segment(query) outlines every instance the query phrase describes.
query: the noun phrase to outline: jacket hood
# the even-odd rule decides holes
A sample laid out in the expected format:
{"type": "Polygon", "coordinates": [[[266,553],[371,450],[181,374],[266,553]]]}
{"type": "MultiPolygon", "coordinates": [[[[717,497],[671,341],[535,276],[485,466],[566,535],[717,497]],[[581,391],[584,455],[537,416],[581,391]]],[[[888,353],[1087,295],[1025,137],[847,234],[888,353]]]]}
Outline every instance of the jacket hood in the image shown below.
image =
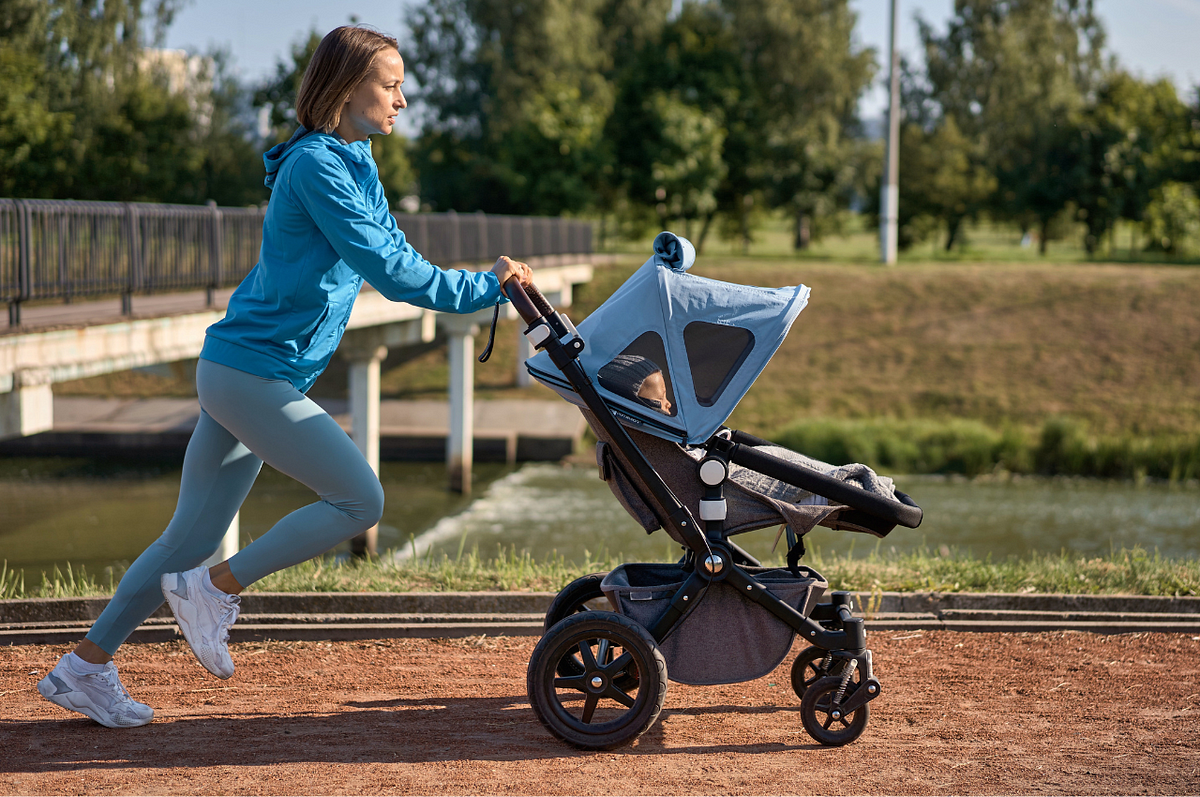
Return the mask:
{"type": "Polygon", "coordinates": [[[369,142],[348,144],[335,135],[323,133],[300,126],[287,141],[274,146],[262,156],[266,168],[265,187],[273,188],[278,171],[291,153],[314,148],[325,148],[337,151],[342,158],[356,164],[364,164],[371,161],[369,142]]]}

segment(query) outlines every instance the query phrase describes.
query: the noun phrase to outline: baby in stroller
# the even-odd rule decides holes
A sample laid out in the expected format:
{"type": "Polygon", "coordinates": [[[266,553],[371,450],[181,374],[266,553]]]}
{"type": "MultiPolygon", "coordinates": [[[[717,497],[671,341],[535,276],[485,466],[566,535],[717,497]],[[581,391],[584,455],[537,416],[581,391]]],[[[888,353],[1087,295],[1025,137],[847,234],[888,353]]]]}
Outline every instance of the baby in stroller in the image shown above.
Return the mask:
{"type": "Polygon", "coordinates": [[[799,633],[809,645],[794,661],[791,678],[805,730],[822,745],[843,745],[861,736],[882,684],[874,676],[862,618],[854,617],[851,594],[835,592],[821,604],[829,583],[813,569],[802,565],[804,535],[817,525],[884,536],[897,525],[916,528],[922,511],[890,482],[862,466],[834,467],[722,425],[775,352],[809,297],[806,286],[768,289],[722,283],[685,273],[695,259],[690,242],[666,232],[655,240],[655,254],[611,297],[576,328],[533,288],[511,285],[505,290],[528,326],[526,335],[539,352],[526,363],[530,374],[579,407],[596,434],[599,472],[623,507],[650,533],[661,528],[684,547],[684,557],[676,563],[631,563],[572,582],[557,596],[546,615],[544,634],[530,660],[527,683],[530,702],[541,723],[555,736],[582,749],[607,749],[631,743],[657,720],[669,680],[691,684],[733,683],[761,677],[780,665],[799,633]],[[787,567],[764,567],[731,539],[736,534],[777,525],[787,531],[787,567]],[[606,597],[614,611],[590,611],[599,597],[606,597]]]}

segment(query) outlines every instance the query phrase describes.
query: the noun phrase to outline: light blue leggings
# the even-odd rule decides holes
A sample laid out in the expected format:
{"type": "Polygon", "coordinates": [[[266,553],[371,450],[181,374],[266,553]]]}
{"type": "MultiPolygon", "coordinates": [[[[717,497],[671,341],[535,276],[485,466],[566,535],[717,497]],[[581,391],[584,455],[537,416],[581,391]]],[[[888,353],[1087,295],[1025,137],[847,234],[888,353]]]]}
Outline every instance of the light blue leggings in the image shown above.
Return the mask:
{"type": "Polygon", "coordinates": [[[229,560],[231,573],[245,587],[271,573],[311,558],[379,523],[385,498],[379,480],[352,440],[322,408],[285,381],[265,379],[205,360],[199,360],[196,382],[202,413],[186,451],[177,508],[164,533],[135,560],[119,584],[114,596],[86,636],[109,655],[164,602],[160,587],[160,575],[193,568],[213,554],[251,488],[263,462],[311,488],[321,500],[294,511],[229,560]]]}

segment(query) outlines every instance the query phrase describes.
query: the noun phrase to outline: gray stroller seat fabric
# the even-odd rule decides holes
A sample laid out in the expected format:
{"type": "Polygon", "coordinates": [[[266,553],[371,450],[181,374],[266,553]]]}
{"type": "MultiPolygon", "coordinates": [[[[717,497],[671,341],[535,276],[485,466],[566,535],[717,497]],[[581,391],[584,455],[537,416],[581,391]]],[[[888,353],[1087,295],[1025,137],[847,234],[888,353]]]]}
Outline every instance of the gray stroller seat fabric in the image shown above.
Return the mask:
{"type": "MultiPolygon", "coordinates": [[[[725,532],[731,535],[783,524],[799,538],[820,525],[839,530],[859,531],[881,536],[872,530],[839,520],[847,506],[825,502],[818,504],[787,500],[790,495],[805,492],[768,477],[762,482],[749,477],[762,475],[742,467],[740,480],[732,476],[725,486],[727,509],[725,532]],[[754,489],[760,485],[769,488],[765,490],[754,489]]],[[[601,478],[608,483],[615,497],[649,534],[662,527],[670,532],[670,524],[655,514],[653,503],[645,498],[650,492],[637,476],[635,471],[591,412],[580,409],[598,438],[597,459],[601,478]]],[[[694,510],[704,495],[704,487],[698,479],[696,460],[681,445],[631,429],[626,429],[638,448],[680,501],[694,510]]],[[[768,452],[787,452],[789,458],[798,457],[816,464],[821,472],[837,472],[839,468],[807,458],[786,449],[771,447],[768,452]]],[[[870,473],[879,484],[890,481],[870,473]]]]}

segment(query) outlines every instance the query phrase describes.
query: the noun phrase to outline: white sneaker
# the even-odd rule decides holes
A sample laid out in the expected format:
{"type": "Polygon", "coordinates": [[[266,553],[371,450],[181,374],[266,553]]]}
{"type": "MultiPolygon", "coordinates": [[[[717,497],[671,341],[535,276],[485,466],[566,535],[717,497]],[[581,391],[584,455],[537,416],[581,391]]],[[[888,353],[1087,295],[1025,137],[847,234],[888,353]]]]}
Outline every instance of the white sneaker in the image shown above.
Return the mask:
{"type": "Polygon", "coordinates": [[[97,673],[80,674],[72,670],[65,655],[50,673],[38,683],[37,687],[40,694],[51,702],[59,706],[85,715],[104,726],[111,728],[121,728],[142,726],[152,721],[154,713],[150,706],[133,700],[119,679],[116,667],[111,661],[105,664],[104,669],[97,673]]]}
{"type": "Polygon", "coordinates": [[[240,596],[223,593],[215,594],[207,575],[207,567],[201,566],[184,572],[164,574],[161,578],[162,591],[173,612],[180,629],[196,657],[208,671],[220,678],[227,679],[233,675],[235,669],[228,650],[229,630],[240,613],[240,596]]]}

